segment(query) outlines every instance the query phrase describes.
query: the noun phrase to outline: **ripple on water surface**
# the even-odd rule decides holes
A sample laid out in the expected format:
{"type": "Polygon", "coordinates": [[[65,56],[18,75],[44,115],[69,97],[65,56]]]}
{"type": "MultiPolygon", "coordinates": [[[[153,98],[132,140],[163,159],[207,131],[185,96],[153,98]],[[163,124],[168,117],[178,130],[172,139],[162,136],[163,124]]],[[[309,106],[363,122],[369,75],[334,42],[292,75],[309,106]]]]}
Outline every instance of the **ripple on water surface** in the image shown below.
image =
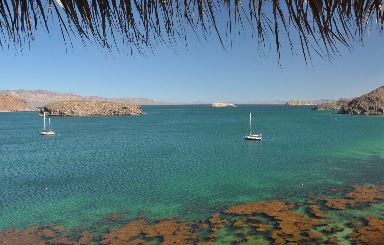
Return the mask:
{"type": "Polygon", "coordinates": [[[33,225],[54,223],[68,228],[95,223],[113,213],[121,213],[126,220],[142,215],[155,219],[176,216],[191,219],[205,218],[211,211],[227,205],[258,200],[273,199],[297,201],[307,197],[320,195],[330,187],[342,187],[358,183],[371,183],[382,184],[384,171],[382,166],[384,126],[379,117],[352,117],[323,112],[316,112],[304,107],[297,108],[281,106],[251,106],[246,105],[236,108],[212,108],[208,106],[162,106],[144,107],[146,115],[135,117],[124,116],[77,118],[53,118],[53,125],[59,134],[55,137],[45,138],[38,135],[41,125],[41,118],[34,113],[0,113],[0,159],[2,166],[0,173],[0,227],[23,227],[33,225]],[[248,132],[248,112],[252,112],[255,130],[264,134],[264,142],[249,142],[242,139],[248,132]]]}

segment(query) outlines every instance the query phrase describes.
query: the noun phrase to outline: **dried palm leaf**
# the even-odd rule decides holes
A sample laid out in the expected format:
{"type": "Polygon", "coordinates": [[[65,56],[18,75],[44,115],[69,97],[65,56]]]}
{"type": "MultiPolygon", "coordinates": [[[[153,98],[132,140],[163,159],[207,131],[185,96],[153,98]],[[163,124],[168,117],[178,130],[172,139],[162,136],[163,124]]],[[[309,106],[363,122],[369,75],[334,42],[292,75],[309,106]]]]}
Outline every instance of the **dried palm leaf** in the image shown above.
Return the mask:
{"type": "Polygon", "coordinates": [[[246,1],[234,0],[185,0],[181,1],[163,0],[0,0],[0,45],[4,47],[21,46],[35,38],[34,33],[41,27],[48,31],[58,25],[65,40],[80,36],[81,40],[89,40],[109,49],[124,45],[142,52],[153,49],[157,44],[162,43],[171,46],[181,40],[187,40],[190,35],[194,33],[199,39],[214,35],[218,37],[221,45],[225,46],[235,31],[247,34],[251,30],[260,45],[273,44],[279,57],[282,46],[286,45],[292,48],[297,45],[301,48],[305,60],[309,60],[313,51],[324,57],[330,57],[338,52],[339,44],[349,47],[356,40],[363,41],[368,29],[376,28],[382,33],[384,24],[384,13],[382,0],[276,0],[250,0],[246,1]]]}

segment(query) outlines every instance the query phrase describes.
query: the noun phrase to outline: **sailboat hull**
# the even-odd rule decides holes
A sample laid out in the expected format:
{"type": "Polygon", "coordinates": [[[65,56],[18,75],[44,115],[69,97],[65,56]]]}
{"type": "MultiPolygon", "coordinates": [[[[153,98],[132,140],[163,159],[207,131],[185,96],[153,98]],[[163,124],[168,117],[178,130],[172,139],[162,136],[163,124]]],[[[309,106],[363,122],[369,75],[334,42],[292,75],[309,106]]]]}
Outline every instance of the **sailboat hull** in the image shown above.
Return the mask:
{"type": "Polygon", "coordinates": [[[249,135],[244,137],[246,138],[244,139],[248,140],[252,140],[261,141],[262,139],[262,135],[249,135]]]}
{"type": "Polygon", "coordinates": [[[42,131],[39,133],[43,136],[54,136],[55,134],[55,132],[51,130],[44,130],[46,131],[42,131]]]}

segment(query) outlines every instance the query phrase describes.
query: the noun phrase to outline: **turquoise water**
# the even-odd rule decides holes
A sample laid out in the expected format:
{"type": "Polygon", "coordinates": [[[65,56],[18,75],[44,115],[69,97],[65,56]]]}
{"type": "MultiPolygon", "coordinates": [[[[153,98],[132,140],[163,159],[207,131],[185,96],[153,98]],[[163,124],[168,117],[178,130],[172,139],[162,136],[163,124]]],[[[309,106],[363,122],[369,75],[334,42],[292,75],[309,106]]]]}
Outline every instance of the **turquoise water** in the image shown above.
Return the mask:
{"type": "Polygon", "coordinates": [[[38,132],[42,125],[42,118],[33,113],[0,113],[0,228],[17,227],[54,223],[68,227],[91,226],[113,213],[120,213],[126,220],[142,215],[153,219],[174,216],[180,216],[187,219],[198,219],[215,210],[230,204],[265,199],[299,200],[309,196],[323,195],[330,187],[344,187],[353,184],[384,184],[384,117],[347,116],[321,111],[313,111],[308,107],[297,107],[256,105],[243,105],[237,108],[213,108],[203,105],[199,106],[144,106],[145,115],[134,117],[127,116],[74,118],[53,118],[53,126],[59,135],[52,137],[41,137],[38,132]],[[243,136],[248,133],[248,113],[252,111],[255,130],[265,136],[262,142],[244,141],[243,136]]]}

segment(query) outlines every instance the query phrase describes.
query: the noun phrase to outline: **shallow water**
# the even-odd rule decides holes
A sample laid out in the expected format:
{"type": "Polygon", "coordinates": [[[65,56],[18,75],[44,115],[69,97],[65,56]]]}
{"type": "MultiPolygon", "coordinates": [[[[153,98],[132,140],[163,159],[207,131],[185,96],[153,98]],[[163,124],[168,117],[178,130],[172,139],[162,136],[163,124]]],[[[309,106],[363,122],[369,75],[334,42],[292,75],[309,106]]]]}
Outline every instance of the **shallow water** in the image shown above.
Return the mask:
{"type": "Polygon", "coordinates": [[[145,115],[134,117],[127,116],[74,118],[53,118],[53,127],[59,135],[53,137],[42,137],[38,134],[43,120],[34,113],[0,113],[0,228],[16,227],[20,228],[34,225],[55,223],[70,228],[91,226],[113,213],[119,213],[127,220],[140,216],[144,216],[153,219],[176,216],[191,220],[197,220],[224,206],[264,199],[276,199],[298,201],[304,198],[323,195],[331,188],[342,188],[354,184],[384,184],[384,117],[347,116],[321,111],[313,111],[308,107],[297,107],[257,105],[243,105],[237,108],[214,108],[203,106],[144,106],[145,115]],[[255,131],[263,133],[264,140],[260,142],[243,141],[243,136],[248,133],[248,112],[252,112],[255,131]]]}

